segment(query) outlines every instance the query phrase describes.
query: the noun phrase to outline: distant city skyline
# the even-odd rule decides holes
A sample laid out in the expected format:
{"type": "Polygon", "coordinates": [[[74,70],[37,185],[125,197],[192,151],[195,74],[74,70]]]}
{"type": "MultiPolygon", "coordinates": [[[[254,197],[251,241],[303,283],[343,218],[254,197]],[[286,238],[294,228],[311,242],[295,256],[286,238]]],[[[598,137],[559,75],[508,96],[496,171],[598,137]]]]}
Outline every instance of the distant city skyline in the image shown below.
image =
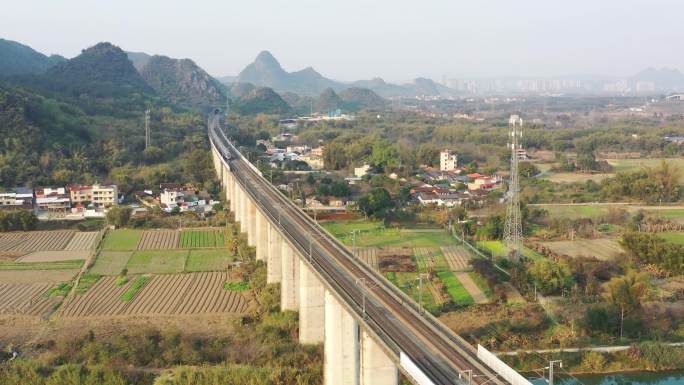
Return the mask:
{"type": "Polygon", "coordinates": [[[678,50],[681,34],[678,30],[684,4],[673,0],[623,0],[552,2],[540,0],[472,2],[423,1],[419,6],[404,0],[381,0],[369,3],[358,0],[331,2],[299,1],[291,2],[253,1],[236,4],[204,0],[191,4],[156,0],[141,2],[127,0],[94,5],[84,0],[72,0],[61,2],[11,2],[3,6],[0,37],[26,44],[41,52],[72,57],[100,41],[109,41],[125,50],[192,59],[214,76],[236,75],[263,50],[271,51],[287,71],[295,71],[311,66],[326,77],[342,81],[349,81],[379,77],[391,82],[402,82],[418,77],[461,79],[504,77],[542,78],[587,75],[628,77],[648,67],[684,69],[684,52],[678,50]]]}

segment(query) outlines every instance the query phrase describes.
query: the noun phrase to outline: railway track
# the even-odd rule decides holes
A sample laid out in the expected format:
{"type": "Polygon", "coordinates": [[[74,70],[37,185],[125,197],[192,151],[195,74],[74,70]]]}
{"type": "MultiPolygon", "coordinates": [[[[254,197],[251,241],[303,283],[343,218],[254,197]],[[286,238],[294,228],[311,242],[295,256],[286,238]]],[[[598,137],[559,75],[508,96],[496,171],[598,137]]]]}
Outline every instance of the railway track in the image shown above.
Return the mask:
{"type": "Polygon", "coordinates": [[[234,147],[218,128],[217,119],[210,118],[209,131],[212,142],[227,163],[238,182],[273,223],[278,223],[282,232],[303,255],[308,256],[309,262],[327,281],[357,314],[397,355],[406,354],[434,384],[457,384],[466,382],[459,379],[459,374],[471,370],[473,374],[472,382],[476,384],[504,384],[508,383],[493,372],[478,358],[472,346],[449,330],[428,314],[424,314],[411,299],[371,269],[358,261],[348,249],[318,225],[263,178],[260,174],[234,147]],[[359,285],[361,278],[369,285],[359,285]],[[365,315],[361,308],[365,299],[365,315]]]}

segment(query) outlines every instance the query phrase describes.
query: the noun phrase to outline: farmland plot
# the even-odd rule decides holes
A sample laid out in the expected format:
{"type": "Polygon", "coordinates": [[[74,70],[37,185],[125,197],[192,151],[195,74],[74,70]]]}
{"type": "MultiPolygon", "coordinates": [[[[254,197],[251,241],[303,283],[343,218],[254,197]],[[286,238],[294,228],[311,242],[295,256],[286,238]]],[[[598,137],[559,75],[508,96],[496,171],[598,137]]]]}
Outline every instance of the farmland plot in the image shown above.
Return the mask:
{"type": "Polygon", "coordinates": [[[52,287],[52,283],[0,283],[0,314],[5,315],[29,315],[47,317],[52,311],[61,301],[61,297],[47,297],[47,291],[52,287]]]}
{"type": "Polygon", "coordinates": [[[230,278],[228,272],[209,272],[155,276],[129,301],[122,301],[120,296],[130,288],[131,282],[121,286],[116,286],[116,277],[106,277],[99,280],[89,291],[82,295],[69,298],[63,308],[62,316],[67,317],[132,315],[170,315],[224,313],[243,313],[249,309],[249,294],[227,290],[223,288],[225,282],[230,278]]]}
{"type": "Polygon", "coordinates": [[[62,261],[81,260],[85,260],[90,256],[90,251],[86,250],[77,250],[71,251],[61,250],[59,251],[35,251],[16,260],[19,262],[51,262],[62,261]]]}
{"type": "Polygon", "coordinates": [[[8,234],[4,234],[0,235],[0,251],[9,251],[20,245],[26,241],[27,239],[26,233],[10,233],[8,234]]]}
{"type": "Polygon", "coordinates": [[[133,253],[126,266],[131,274],[153,273],[160,274],[178,273],[183,272],[189,252],[188,250],[176,250],[162,251],[146,250],[144,251],[137,251],[133,253]]]}
{"type": "Polygon", "coordinates": [[[185,272],[217,271],[226,270],[231,264],[234,258],[226,249],[204,249],[200,250],[190,250],[185,266],[185,272]]]}
{"type": "Polygon", "coordinates": [[[75,231],[37,231],[35,232],[28,232],[24,233],[26,237],[25,241],[9,249],[9,251],[24,251],[28,252],[46,250],[63,250],[74,235],[75,231]]]}
{"type": "Polygon", "coordinates": [[[90,250],[94,248],[98,238],[99,232],[77,232],[63,250],[90,250]]]}
{"type": "Polygon", "coordinates": [[[180,244],[180,248],[209,248],[226,247],[226,237],[223,230],[212,229],[214,230],[184,230],[181,235],[180,244]]]}
{"type": "Polygon", "coordinates": [[[462,271],[470,269],[469,262],[470,256],[468,252],[461,246],[442,246],[441,249],[451,271],[462,271]]]}
{"type": "Polygon", "coordinates": [[[423,270],[434,268],[437,263],[437,257],[435,253],[436,250],[433,248],[429,248],[423,247],[425,248],[414,248],[413,253],[416,257],[418,264],[421,268],[423,270]]]}
{"type": "Polygon", "coordinates": [[[567,255],[573,257],[578,257],[582,256],[589,257],[595,257],[602,260],[609,260],[614,258],[624,252],[616,239],[579,239],[571,241],[564,241],[542,242],[544,246],[550,249],[555,253],[562,255],[567,255]]]}
{"type": "Polygon", "coordinates": [[[102,275],[118,275],[126,266],[132,254],[130,251],[101,251],[98,255],[93,266],[89,272],[93,274],[102,275]]]}
{"type": "Polygon", "coordinates": [[[377,248],[368,248],[358,247],[351,250],[356,257],[364,262],[374,270],[379,272],[379,265],[378,261],[377,248]]]}
{"type": "Polygon", "coordinates": [[[178,247],[180,235],[179,236],[179,231],[171,230],[150,230],[143,232],[142,237],[138,246],[138,250],[149,250],[170,249],[174,249],[178,247]]]}
{"type": "Polygon", "coordinates": [[[0,283],[24,283],[47,282],[53,283],[70,281],[78,272],[78,269],[48,270],[0,270],[0,283]]]}
{"type": "Polygon", "coordinates": [[[141,230],[129,229],[117,229],[108,232],[104,242],[103,249],[106,250],[119,251],[132,250],[136,250],[142,234],[141,230]]]}

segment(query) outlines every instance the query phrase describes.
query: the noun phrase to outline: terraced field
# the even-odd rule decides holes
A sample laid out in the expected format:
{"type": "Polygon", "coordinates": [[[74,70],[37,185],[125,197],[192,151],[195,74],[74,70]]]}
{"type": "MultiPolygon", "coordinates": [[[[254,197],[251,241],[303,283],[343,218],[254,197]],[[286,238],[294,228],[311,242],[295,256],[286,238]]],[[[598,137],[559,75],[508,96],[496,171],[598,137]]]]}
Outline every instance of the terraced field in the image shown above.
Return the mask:
{"type": "Polygon", "coordinates": [[[180,239],[180,248],[186,249],[191,248],[211,248],[226,247],[226,237],[223,230],[211,229],[213,230],[186,230],[182,231],[180,239]]]}
{"type": "Polygon", "coordinates": [[[5,315],[28,315],[46,317],[50,314],[61,301],[61,297],[51,297],[47,296],[47,292],[54,285],[50,283],[0,283],[0,314],[5,315]]]}
{"type": "Polygon", "coordinates": [[[245,313],[249,308],[250,294],[242,292],[230,291],[223,288],[225,282],[230,279],[229,274],[225,272],[211,272],[207,273],[198,273],[152,276],[150,280],[135,296],[131,301],[122,301],[121,297],[129,288],[133,280],[125,285],[116,286],[116,277],[106,277],[101,279],[89,290],[85,294],[69,298],[63,307],[62,316],[69,317],[108,316],[125,315],[172,315],[222,313],[245,313]]]}
{"type": "Polygon", "coordinates": [[[142,237],[138,245],[138,250],[148,250],[171,249],[179,248],[178,247],[180,236],[180,232],[175,230],[151,230],[143,232],[142,237]]]}

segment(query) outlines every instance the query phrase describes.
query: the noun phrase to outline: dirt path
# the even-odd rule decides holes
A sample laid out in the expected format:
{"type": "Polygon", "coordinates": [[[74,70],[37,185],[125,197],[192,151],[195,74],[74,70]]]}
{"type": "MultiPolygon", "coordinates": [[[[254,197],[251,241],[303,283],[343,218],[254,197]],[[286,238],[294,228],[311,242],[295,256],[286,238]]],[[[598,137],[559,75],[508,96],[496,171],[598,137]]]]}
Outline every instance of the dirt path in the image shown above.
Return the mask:
{"type": "Polygon", "coordinates": [[[477,304],[487,303],[488,301],[487,297],[472,279],[468,273],[464,272],[454,272],[456,276],[466,289],[477,304]]]}

